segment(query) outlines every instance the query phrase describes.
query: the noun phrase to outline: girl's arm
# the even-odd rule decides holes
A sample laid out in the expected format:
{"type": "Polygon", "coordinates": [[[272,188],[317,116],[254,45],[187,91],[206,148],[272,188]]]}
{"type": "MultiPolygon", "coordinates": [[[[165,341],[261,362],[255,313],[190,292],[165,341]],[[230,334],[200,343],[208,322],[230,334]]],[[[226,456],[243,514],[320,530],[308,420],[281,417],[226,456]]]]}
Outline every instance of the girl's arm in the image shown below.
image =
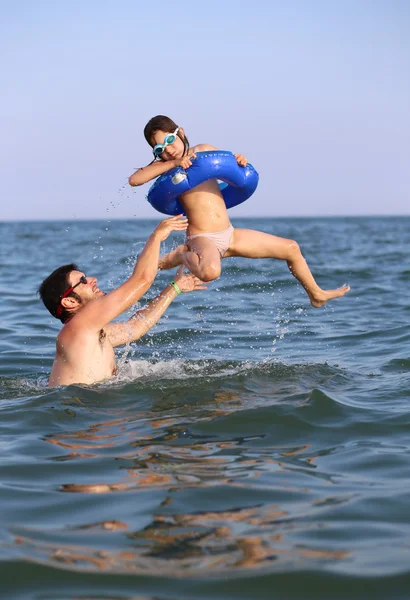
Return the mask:
{"type": "Polygon", "coordinates": [[[156,178],[162,174],[178,166],[178,160],[171,160],[167,161],[161,161],[155,162],[137,170],[130,176],[128,181],[131,186],[139,186],[144,184],[151,180],[156,178]]]}
{"type": "MultiPolygon", "coordinates": [[[[178,166],[182,166],[184,168],[189,168],[192,159],[195,159],[195,152],[210,150],[217,150],[217,148],[208,144],[199,144],[191,149],[188,155],[180,159],[165,161],[159,161],[151,163],[145,167],[139,169],[132,174],[129,178],[129,184],[132,186],[140,186],[170,170],[178,166]]],[[[247,162],[247,159],[241,155],[235,155],[238,163],[242,166],[246,166],[247,162]]]]}

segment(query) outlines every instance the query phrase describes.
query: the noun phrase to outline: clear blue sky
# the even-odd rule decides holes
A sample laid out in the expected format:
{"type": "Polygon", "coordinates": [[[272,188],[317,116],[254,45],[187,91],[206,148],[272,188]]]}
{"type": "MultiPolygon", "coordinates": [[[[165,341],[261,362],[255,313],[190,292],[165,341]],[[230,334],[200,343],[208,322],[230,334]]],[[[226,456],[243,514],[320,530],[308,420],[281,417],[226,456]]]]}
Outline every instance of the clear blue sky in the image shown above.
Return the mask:
{"type": "Polygon", "coordinates": [[[126,184],[129,173],[150,161],[150,152],[141,132],[148,119],[157,114],[167,114],[184,127],[191,143],[206,143],[245,154],[260,172],[260,185],[252,199],[230,212],[232,216],[279,216],[381,214],[410,214],[410,2],[406,0],[272,0],[205,0],[199,1],[75,0],[66,3],[53,0],[3,0],[0,10],[1,219],[43,219],[160,217],[145,200],[148,185],[133,190],[126,184]]]}

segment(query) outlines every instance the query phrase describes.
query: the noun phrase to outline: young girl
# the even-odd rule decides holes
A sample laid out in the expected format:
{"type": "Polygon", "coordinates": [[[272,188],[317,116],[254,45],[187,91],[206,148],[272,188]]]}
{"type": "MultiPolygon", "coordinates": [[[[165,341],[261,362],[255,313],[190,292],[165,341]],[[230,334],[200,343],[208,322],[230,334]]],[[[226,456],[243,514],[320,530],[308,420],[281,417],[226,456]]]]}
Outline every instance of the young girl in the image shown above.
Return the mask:
{"type": "MultiPolygon", "coordinates": [[[[159,269],[169,269],[183,264],[196,276],[203,281],[212,281],[221,275],[221,258],[237,256],[248,258],[271,258],[285,260],[291,273],[302,285],[308,294],[311,304],[315,307],[322,307],[328,300],[345,295],[351,288],[347,285],[334,290],[322,290],[315,281],[297,243],[293,240],[281,238],[267,233],[246,229],[234,229],[230,222],[227,210],[218,184],[216,180],[209,180],[199,185],[179,198],[189,222],[185,244],[181,245],[161,259],[159,265],[159,269]]],[[[137,170],[129,179],[130,186],[139,186],[178,166],[188,170],[196,156],[195,152],[217,149],[205,143],[190,148],[183,128],[176,125],[169,117],[159,115],[153,118],[145,126],[144,135],[147,142],[153,148],[154,160],[145,167],[137,170]]],[[[246,166],[247,160],[242,154],[234,154],[239,166],[246,166]]]]}

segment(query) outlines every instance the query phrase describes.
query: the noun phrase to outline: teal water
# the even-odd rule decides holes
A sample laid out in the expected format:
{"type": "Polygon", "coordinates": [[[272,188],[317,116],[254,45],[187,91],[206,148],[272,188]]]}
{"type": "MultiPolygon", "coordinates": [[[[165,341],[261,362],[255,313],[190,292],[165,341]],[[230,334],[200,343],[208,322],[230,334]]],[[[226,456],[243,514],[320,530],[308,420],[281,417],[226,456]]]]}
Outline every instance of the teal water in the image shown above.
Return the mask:
{"type": "MultiPolygon", "coordinates": [[[[0,345],[0,597],[22,599],[123,599],[134,600],[221,599],[394,599],[410,597],[410,316],[409,217],[235,220],[233,225],[258,229],[297,239],[321,287],[334,288],[348,281],[351,293],[319,310],[310,307],[304,292],[281,261],[227,259],[222,276],[204,292],[179,296],[160,323],[142,340],[118,352],[119,374],[112,382],[86,387],[46,388],[59,325],[45,310],[34,293],[42,279],[58,265],[75,261],[107,291],[126,279],[155,222],[140,221],[0,223],[1,304],[0,345]]],[[[147,296],[152,298],[170,279],[170,273],[161,273],[147,296]]],[[[177,235],[165,243],[164,251],[180,241],[177,235]]]]}

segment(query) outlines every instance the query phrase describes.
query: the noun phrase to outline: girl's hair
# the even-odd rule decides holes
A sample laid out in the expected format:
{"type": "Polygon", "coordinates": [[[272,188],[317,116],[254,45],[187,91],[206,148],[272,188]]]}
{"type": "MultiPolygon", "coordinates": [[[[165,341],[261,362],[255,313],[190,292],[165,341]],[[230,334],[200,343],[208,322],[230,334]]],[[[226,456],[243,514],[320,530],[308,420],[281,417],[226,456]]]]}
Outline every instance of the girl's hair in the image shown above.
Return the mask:
{"type": "MultiPolygon", "coordinates": [[[[144,129],[144,136],[148,144],[152,147],[154,146],[153,141],[153,136],[155,132],[160,130],[169,133],[173,133],[177,129],[178,125],[171,119],[163,115],[157,115],[149,120],[144,129]]],[[[188,152],[189,148],[189,144],[188,140],[185,135],[183,137],[179,130],[177,136],[180,138],[184,145],[184,156],[188,152]]]]}

